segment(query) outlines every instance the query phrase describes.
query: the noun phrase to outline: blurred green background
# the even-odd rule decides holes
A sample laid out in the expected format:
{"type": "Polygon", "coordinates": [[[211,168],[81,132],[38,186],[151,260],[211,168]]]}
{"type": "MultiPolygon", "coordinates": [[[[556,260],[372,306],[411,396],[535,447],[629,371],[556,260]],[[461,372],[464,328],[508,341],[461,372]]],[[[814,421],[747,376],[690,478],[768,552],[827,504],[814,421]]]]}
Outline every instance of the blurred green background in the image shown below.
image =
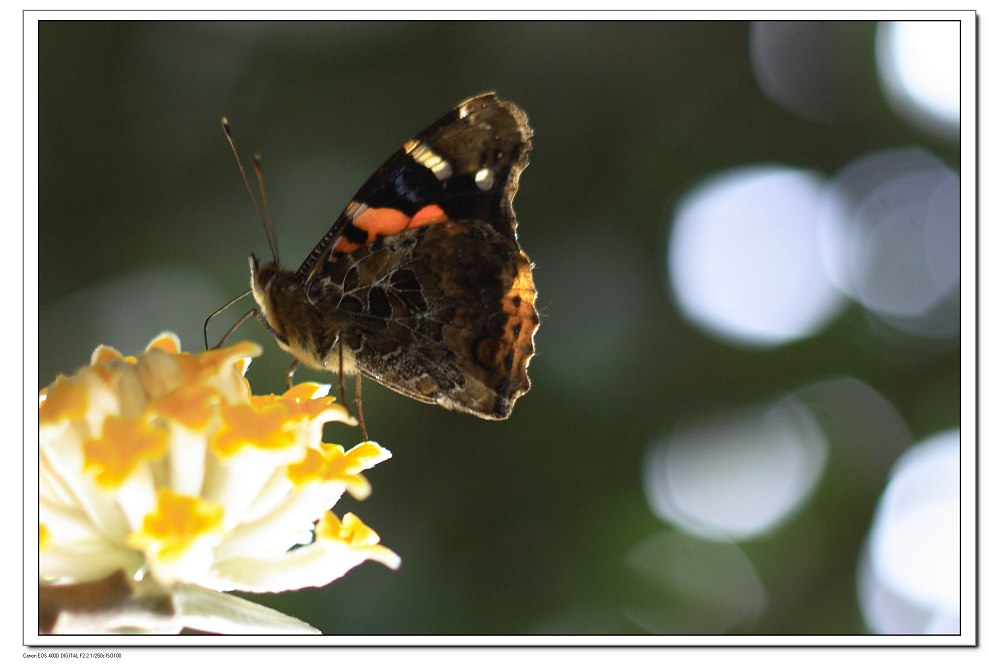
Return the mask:
{"type": "MultiPolygon", "coordinates": [[[[753,24],[745,22],[230,22],[43,21],[39,27],[39,382],[44,385],[86,363],[98,343],[136,354],[161,330],[177,331],[187,351],[201,350],[204,318],[248,285],[247,255],[269,253],[218,123],[227,114],[243,157],[260,150],[283,261],[296,268],[367,176],[406,139],[471,94],[492,90],[524,107],[535,130],[534,150],[516,201],[522,246],[534,261],[542,321],[530,370],[533,386],[507,422],[487,422],[420,404],[366,381],[364,406],[369,432],[395,456],[367,474],[375,491],[364,503],[342,500],[336,512],[355,510],[404,561],[396,573],[368,563],[327,587],[259,599],[332,634],[625,634],[660,633],[846,634],[870,632],[858,602],[858,562],[892,463],[913,442],[960,424],[960,344],[956,333],[930,340],[889,330],[860,305],[850,304],[813,334],[782,344],[749,346],[714,336],[683,316],[669,283],[668,246],[676,203],[698,183],[728,169],[756,164],[786,165],[829,176],[868,152],[915,145],[956,171],[958,144],[918,130],[894,113],[881,93],[875,67],[875,23],[855,22],[819,25],[824,41],[839,50],[833,62],[799,62],[839,77],[823,108],[843,104],[835,123],[795,115],[763,93],[750,58],[753,24]],[[688,426],[794,395],[801,400],[832,385],[862,387],[815,415],[828,451],[812,488],[780,521],[746,538],[705,540],[660,517],[650,504],[650,463],[659,444],[688,426]]],[[[248,374],[256,392],[280,391],[289,360],[254,321],[238,331],[266,348],[248,374]]],[[[213,343],[242,310],[236,308],[212,323],[213,343]]],[[[352,446],[360,434],[331,427],[326,439],[352,446]]]]}

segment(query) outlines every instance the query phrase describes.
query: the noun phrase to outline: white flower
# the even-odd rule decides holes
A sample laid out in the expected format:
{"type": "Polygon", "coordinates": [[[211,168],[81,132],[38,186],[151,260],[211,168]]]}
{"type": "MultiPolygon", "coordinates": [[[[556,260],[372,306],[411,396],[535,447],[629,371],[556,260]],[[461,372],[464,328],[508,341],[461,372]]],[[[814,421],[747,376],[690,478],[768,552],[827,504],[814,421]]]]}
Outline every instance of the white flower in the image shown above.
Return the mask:
{"type": "MultiPolygon", "coordinates": [[[[248,602],[218,592],[230,591],[273,592],[325,585],[364,561],[374,560],[396,569],[401,559],[352,513],[339,518],[329,511],[345,491],[362,500],[371,491],[361,472],[390,457],[390,452],[370,441],[348,450],[322,442],[322,424],[334,421],[356,425],[346,409],[326,395],[330,387],[303,382],[280,396],[253,396],[243,374],[260,347],[248,342],[199,354],[181,354],[176,336],[167,333],[154,340],[139,358],[125,357],[107,346],[96,349],[91,364],[70,377],[61,376],[40,394],[39,417],[39,560],[42,586],[95,583],[122,572],[136,589],[153,587],[171,598],[176,615],[196,605],[201,629],[213,630],[212,622],[204,619],[205,599],[234,599],[226,628],[232,628],[232,616],[245,617],[248,602]]],[[[151,630],[101,616],[99,630],[151,630]]],[[[61,608],[52,632],[82,621],[68,608],[61,608]]],[[[259,632],[261,620],[257,616],[248,622],[259,632]]]]}

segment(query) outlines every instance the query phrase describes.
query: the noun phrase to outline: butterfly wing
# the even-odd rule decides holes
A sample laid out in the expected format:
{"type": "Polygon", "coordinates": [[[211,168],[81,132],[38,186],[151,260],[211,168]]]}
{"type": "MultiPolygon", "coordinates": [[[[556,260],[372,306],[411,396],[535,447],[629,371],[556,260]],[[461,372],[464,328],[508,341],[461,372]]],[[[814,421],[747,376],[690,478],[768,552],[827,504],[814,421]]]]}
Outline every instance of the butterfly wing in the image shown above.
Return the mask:
{"type": "Polygon", "coordinates": [[[492,92],[467,99],[405,144],[368,179],[299,269],[296,276],[305,283],[312,283],[323,269],[323,262],[334,262],[376,239],[412,229],[449,220],[479,221],[489,225],[502,236],[516,242],[516,220],[512,206],[520,174],[527,165],[532,133],[525,113],[513,103],[497,99],[492,92]]]}
{"type": "Polygon", "coordinates": [[[530,388],[526,368],[534,352],[533,336],[538,326],[531,264],[518,245],[486,224],[469,221],[449,221],[411,229],[365,244],[340,261],[326,263],[311,287],[310,299],[322,309],[337,313],[338,342],[357,371],[411,398],[490,419],[508,418],[516,399],[530,388]]]}
{"type": "Polygon", "coordinates": [[[321,334],[313,345],[324,366],[335,370],[342,352],[345,365],[408,397],[492,419],[507,418],[517,398],[529,389],[527,366],[534,352],[533,336],[538,326],[531,263],[518,244],[512,203],[521,173],[527,164],[532,132],[522,109],[490,93],[470,98],[409,141],[370,177],[295,275],[312,307],[322,314],[321,334]]]}

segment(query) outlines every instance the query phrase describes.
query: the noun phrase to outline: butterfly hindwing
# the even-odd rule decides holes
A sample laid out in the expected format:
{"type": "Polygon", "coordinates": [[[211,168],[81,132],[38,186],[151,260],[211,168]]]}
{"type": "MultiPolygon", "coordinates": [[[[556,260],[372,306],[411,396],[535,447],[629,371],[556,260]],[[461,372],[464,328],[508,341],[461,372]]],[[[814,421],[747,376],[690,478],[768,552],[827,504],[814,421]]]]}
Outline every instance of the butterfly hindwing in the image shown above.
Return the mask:
{"type": "MultiPolygon", "coordinates": [[[[343,314],[335,317],[339,340],[357,371],[399,392],[419,400],[493,419],[507,417],[516,399],[528,390],[527,364],[534,351],[533,336],[538,324],[530,262],[517,245],[487,225],[456,220],[414,229],[377,240],[352,252],[347,260],[327,264],[311,286],[310,298],[318,305],[343,314]]],[[[336,358],[340,350],[331,348],[331,357],[336,358]]]]}

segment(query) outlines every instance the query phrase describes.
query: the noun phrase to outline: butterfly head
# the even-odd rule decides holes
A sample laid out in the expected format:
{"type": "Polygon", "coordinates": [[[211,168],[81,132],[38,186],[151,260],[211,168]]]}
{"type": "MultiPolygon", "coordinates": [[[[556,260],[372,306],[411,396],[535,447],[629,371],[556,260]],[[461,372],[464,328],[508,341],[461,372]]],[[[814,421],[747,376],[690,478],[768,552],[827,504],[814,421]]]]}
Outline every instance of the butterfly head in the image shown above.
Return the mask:
{"type": "Polygon", "coordinates": [[[291,345],[289,339],[295,327],[285,314],[289,303],[297,284],[292,273],[283,268],[275,262],[260,263],[256,256],[251,253],[249,260],[252,293],[262,315],[262,320],[280,345],[288,351],[291,345]]]}

